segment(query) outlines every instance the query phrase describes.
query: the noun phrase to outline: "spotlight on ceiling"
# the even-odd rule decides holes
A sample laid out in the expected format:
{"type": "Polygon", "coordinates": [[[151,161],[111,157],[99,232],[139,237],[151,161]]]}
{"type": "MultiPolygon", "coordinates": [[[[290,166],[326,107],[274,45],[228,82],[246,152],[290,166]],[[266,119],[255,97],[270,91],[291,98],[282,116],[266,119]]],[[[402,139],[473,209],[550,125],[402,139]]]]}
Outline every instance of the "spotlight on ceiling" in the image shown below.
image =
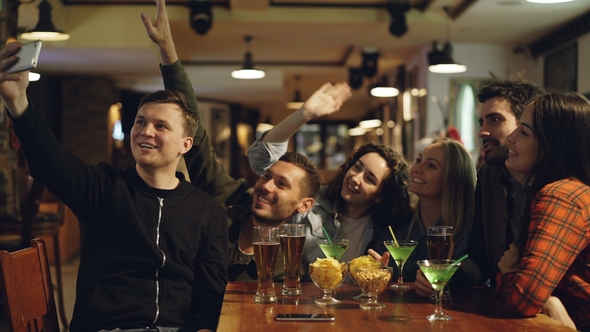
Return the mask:
{"type": "Polygon", "coordinates": [[[396,37],[400,37],[404,35],[408,30],[405,14],[409,11],[410,7],[409,1],[404,1],[392,0],[387,3],[387,9],[390,14],[391,18],[391,22],[389,28],[389,32],[396,37]]]}
{"type": "Polygon", "coordinates": [[[196,31],[200,35],[205,35],[211,29],[213,21],[212,9],[212,5],[211,1],[193,0],[189,1],[190,15],[190,22],[192,29],[196,31]]]}
{"type": "Polygon", "coordinates": [[[298,109],[302,107],[304,103],[301,98],[301,95],[298,82],[299,82],[300,78],[299,76],[295,76],[296,88],[294,94],[294,99],[291,101],[286,103],[286,107],[289,109],[298,109]]]}
{"type": "Polygon", "coordinates": [[[264,71],[255,69],[253,63],[252,54],[249,49],[249,45],[252,39],[252,36],[245,36],[244,39],[247,46],[247,50],[244,56],[243,68],[239,70],[232,71],[231,76],[237,79],[260,79],[266,76],[264,71]]]}
{"type": "Polygon", "coordinates": [[[363,82],[363,75],[362,68],[358,67],[351,67],[353,68],[349,68],[349,85],[351,89],[356,90],[360,88],[362,86],[363,82]]]}
{"type": "Polygon", "coordinates": [[[383,76],[383,78],[376,83],[370,90],[370,94],[375,97],[394,97],[398,95],[399,94],[399,90],[388,83],[388,78],[387,76],[383,76]]]}
{"type": "Polygon", "coordinates": [[[51,12],[52,8],[50,4],[47,0],[42,0],[38,7],[39,9],[39,20],[36,26],[31,30],[25,32],[21,34],[21,38],[31,40],[56,41],[62,41],[70,39],[70,35],[62,31],[55,28],[53,24],[51,16],[51,12]]]}
{"type": "Polygon", "coordinates": [[[428,53],[429,71],[435,73],[461,73],[466,71],[467,69],[465,65],[458,64],[453,60],[452,55],[452,47],[449,41],[444,43],[443,50],[439,50],[437,41],[433,41],[432,50],[428,53]]]}
{"type": "Polygon", "coordinates": [[[375,48],[366,48],[362,50],[362,74],[366,77],[371,78],[375,76],[377,72],[378,60],[379,55],[380,55],[379,51],[375,48]]]}

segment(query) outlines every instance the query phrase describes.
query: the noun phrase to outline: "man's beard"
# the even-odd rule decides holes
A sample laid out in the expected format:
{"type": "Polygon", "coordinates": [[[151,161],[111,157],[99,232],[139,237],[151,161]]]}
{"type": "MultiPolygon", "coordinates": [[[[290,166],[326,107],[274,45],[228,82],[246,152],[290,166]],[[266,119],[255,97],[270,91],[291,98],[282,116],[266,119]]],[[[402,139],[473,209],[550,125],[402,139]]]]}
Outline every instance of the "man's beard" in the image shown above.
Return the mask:
{"type": "Polygon", "coordinates": [[[508,159],[508,155],[509,149],[505,145],[501,145],[497,140],[492,140],[497,146],[493,149],[485,152],[485,156],[484,159],[486,164],[493,165],[504,165],[504,162],[508,159]]]}
{"type": "Polygon", "coordinates": [[[289,217],[283,218],[280,216],[266,216],[259,214],[256,210],[252,210],[252,214],[255,219],[261,224],[265,225],[266,226],[278,226],[282,224],[283,222],[288,221],[289,217]]]}

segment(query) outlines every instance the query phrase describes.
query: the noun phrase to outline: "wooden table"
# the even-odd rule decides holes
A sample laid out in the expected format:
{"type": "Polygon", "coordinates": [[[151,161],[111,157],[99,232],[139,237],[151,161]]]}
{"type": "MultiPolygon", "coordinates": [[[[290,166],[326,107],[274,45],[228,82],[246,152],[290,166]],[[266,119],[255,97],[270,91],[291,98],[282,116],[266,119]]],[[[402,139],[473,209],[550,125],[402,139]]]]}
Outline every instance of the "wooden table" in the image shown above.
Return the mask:
{"type": "MultiPolygon", "coordinates": [[[[256,290],[256,282],[230,282],[226,290],[218,328],[220,332],[233,331],[351,331],[360,332],[369,331],[373,332],[380,331],[474,331],[478,332],[489,331],[574,331],[541,313],[531,318],[519,318],[505,311],[493,298],[493,291],[488,288],[475,288],[462,291],[452,291],[453,301],[449,303],[443,303],[443,311],[452,316],[455,320],[440,322],[431,322],[424,318],[434,312],[434,303],[427,299],[417,296],[413,289],[404,292],[388,290],[379,295],[379,302],[386,304],[386,308],[380,310],[370,311],[359,309],[359,302],[351,299],[360,293],[360,289],[353,285],[344,285],[336,291],[334,297],[342,301],[340,305],[333,307],[324,307],[314,304],[314,299],[321,296],[321,291],[311,283],[303,283],[303,295],[287,297],[280,296],[277,304],[254,304],[253,300],[256,290]],[[276,321],[275,316],[279,313],[332,313],[335,317],[335,322],[300,322],[276,321]]],[[[279,295],[281,284],[275,283],[275,289],[279,295]]]]}

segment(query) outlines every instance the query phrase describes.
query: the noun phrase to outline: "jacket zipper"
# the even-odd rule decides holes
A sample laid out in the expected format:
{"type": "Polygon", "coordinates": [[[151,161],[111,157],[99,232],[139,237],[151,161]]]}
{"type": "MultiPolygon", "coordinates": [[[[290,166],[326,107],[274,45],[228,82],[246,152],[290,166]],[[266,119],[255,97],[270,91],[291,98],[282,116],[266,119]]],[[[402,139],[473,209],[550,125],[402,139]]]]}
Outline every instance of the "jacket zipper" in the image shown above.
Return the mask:
{"type": "Polygon", "coordinates": [[[160,228],[162,216],[163,203],[164,199],[158,197],[159,207],[158,219],[156,231],[156,245],[162,254],[162,262],[159,268],[155,270],[156,282],[156,300],[155,298],[156,311],[154,320],[152,324],[155,324],[159,317],[160,310],[159,301],[160,292],[159,273],[159,269],[163,268],[165,264],[166,260],[166,256],[160,247],[160,228]]]}

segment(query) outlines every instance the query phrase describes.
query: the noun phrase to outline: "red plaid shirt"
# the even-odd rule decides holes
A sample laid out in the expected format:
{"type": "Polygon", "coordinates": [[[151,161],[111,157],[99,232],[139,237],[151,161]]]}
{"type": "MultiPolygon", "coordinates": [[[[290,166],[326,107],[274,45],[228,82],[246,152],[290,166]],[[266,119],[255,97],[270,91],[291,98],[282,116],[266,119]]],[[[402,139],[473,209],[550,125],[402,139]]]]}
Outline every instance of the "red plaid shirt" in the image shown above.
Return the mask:
{"type": "Polygon", "coordinates": [[[538,193],[531,205],[531,215],[529,229],[529,235],[519,270],[513,273],[499,274],[496,296],[508,308],[526,316],[536,315],[551,295],[560,298],[577,328],[590,328],[590,188],[578,180],[571,178],[557,181],[546,186],[538,193]]]}

